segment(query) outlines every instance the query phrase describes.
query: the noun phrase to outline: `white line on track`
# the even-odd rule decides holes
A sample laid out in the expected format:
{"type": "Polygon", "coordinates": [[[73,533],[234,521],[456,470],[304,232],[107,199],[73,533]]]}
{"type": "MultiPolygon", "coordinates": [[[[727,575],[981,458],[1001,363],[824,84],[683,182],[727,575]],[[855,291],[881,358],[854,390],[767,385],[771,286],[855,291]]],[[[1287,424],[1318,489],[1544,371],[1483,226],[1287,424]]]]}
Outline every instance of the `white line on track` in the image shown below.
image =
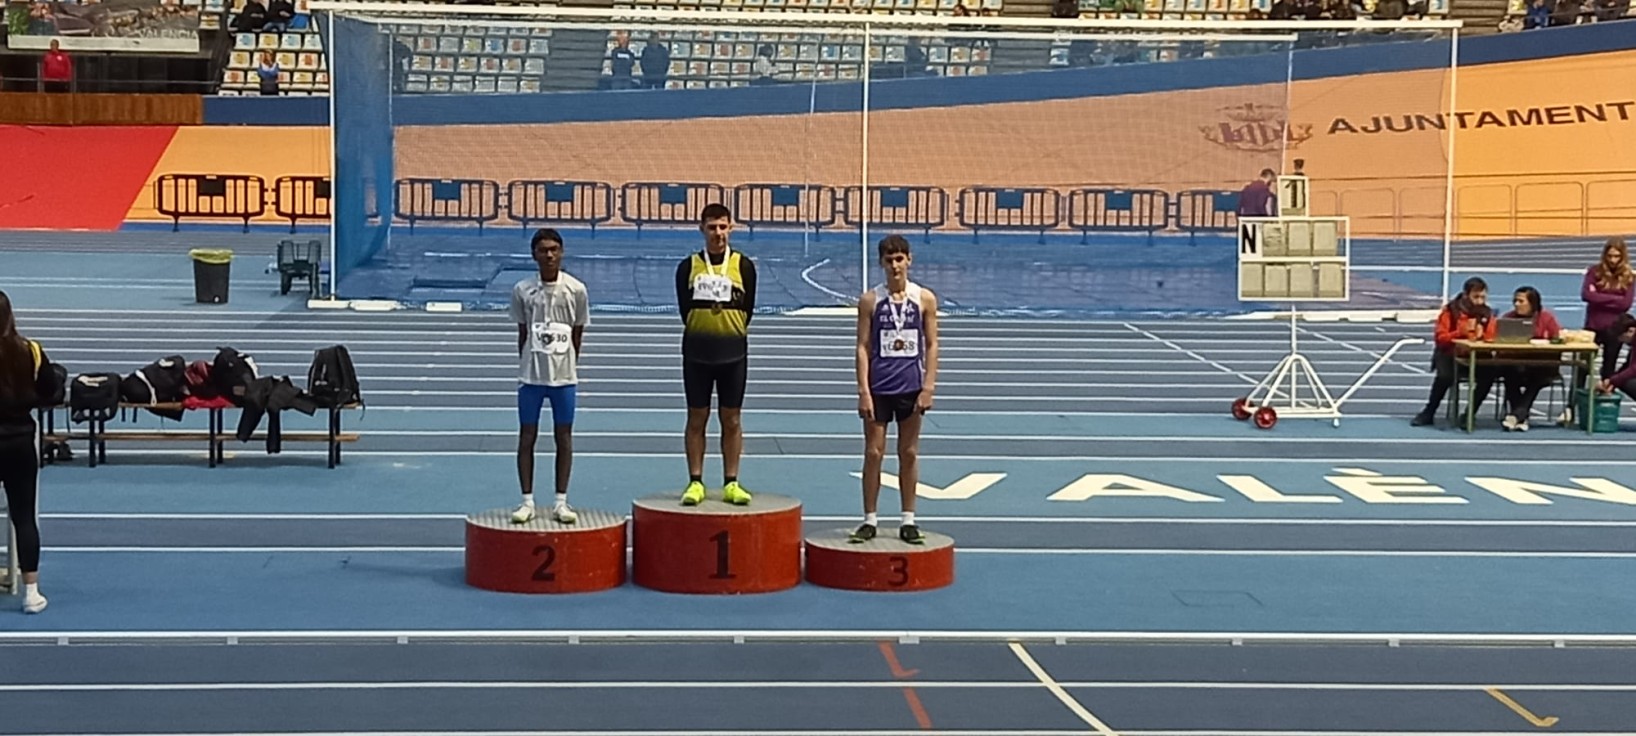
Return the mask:
{"type": "MultiPolygon", "coordinates": [[[[965,453],[957,454],[922,454],[919,459],[942,461],[998,461],[1031,463],[1050,462],[1106,462],[1127,464],[1136,461],[1147,464],[1180,463],[1203,463],[1226,468],[1234,464],[1255,465],[1320,464],[1345,467],[1368,466],[1424,465],[1477,467],[1492,466],[1538,467],[1541,461],[1534,459],[1479,457],[1398,458],[1322,457],[1300,458],[1254,457],[1240,459],[1202,456],[1064,455],[1039,456],[965,453]]],[[[515,457],[515,450],[465,451],[356,449],[347,451],[346,458],[363,456],[418,458],[439,457],[515,457]]],[[[744,452],[743,457],[760,461],[775,460],[805,461],[828,460],[859,462],[857,453],[762,453],[744,452]]],[[[640,458],[676,460],[675,452],[593,452],[575,451],[576,458],[640,458]]],[[[1575,467],[1636,467],[1636,459],[1579,459],[1571,462],[1575,467]]],[[[172,450],[132,448],[118,450],[117,455],[167,456],[174,457],[200,453],[172,450]]],[[[326,450],[284,450],[280,456],[327,457],[326,450]]],[[[239,456],[256,457],[258,453],[248,449],[242,452],[228,451],[229,459],[239,456]]]]}
{"type": "MultiPolygon", "coordinates": [[[[314,681],[248,682],[169,682],[0,684],[0,693],[51,692],[188,692],[328,690],[501,690],[524,689],[606,690],[812,689],[825,690],[902,689],[904,681],[733,681],[700,679],[684,681],[445,680],[441,681],[314,681]]],[[[1443,692],[1479,692],[1493,685],[1454,683],[1243,682],[1217,681],[1069,681],[1053,683],[1061,688],[1139,690],[1257,690],[1283,692],[1321,691],[1438,693],[1443,692]]],[[[1012,690],[1051,689],[1046,683],[1033,681],[949,681],[915,680],[912,687],[927,689],[1012,690]]],[[[1618,693],[1636,692],[1636,684],[1549,684],[1505,684],[1504,690],[1523,692],[1595,692],[1618,693]]]]}
{"type": "MultiPolygon", "coordinates": [[[[1575,552],[1567,551],[1521,552],[1477,550],[1269,549],[1193,548],[999,548],[960,547],[960,555],[1071,557],[1116,556],[1254,557],[1371,558],[1381,557],[1400,558],[1579,559],[1636,559],[1636,552],[1575,552]]],[[[61,554],[279,554],[465,554],[462,546],[178,546],[109,545],[105,546],[47,546],[44,551],[61,554]]]]}
{"type": "MultiPolygon", "coordinates": [[[[1070,517],[948,516],[932,516],[938,523],[971,523],[994,524],[1016,523],[1061,524],[1216,525],[1462,527],[1623,528],[1636,527],[1636,520],[1529,520],[1467,519],[1280,518],[1070,517]]],[[[64,512],[40,514],[45,519],[84,520],[282,521],[382,521],[463,520],[468,516],[462,513],[398,513],[394,514],[364,513],[233,513],[64,512]]],[[[857,520],[855,515],[805,515],[803,520],[811,522],[851,522],[857,520]]]]}
{"type": "MultiPolygon", "coordinates": [[[[1330,444],[1348,442],[1367,442],[1374,445],[1476,445],[1492,448],[1496,439],[1480,435],[1448,437],[1371,438],[1345,437],[1305,437],[1260,433],[1234,436],[1145,435],[1136,433],[1118,436],[1098,435],[1014,434],[955,434],[928,433],[920,435],[922,440],[986,442],[991,441],[1052,441],[1098,443],[1121,443],[1144,442],[1176,443],[1330,444]]],[[[402,430],[370,430],[365,431],[370,436],[439,437],[517,437],[517,430],[406,429],[402,430]]],[[[1597,447],[1636,447],[1636,439],[1552,439],[1530,438],[1526,444],[1534,446],[1597,447]]],[[[858,432],[824,433],[747,432],[742,435],[747,439],[834,440],[857,441],[858,432]]],[[[576,438],[674,438],[679,434],[674,431],[609,431],[576,429],[572,435],[576,438]]],[[[111,435],[118,435],[122,430],[107,431],[111,435]]]]}
{"type": "Polygon", "coordinates": [[[1042,685],[1077,717],[1090,726],[1101,736],[1118,736],[1115,732],[1103,721],[1091,712],[1073,696],[1067,692],[1065,688],[1054,680],[1049,674],[1028,652],[1021,642],[1011,642],[1009,646],[1010,650],[1042,685]]]}

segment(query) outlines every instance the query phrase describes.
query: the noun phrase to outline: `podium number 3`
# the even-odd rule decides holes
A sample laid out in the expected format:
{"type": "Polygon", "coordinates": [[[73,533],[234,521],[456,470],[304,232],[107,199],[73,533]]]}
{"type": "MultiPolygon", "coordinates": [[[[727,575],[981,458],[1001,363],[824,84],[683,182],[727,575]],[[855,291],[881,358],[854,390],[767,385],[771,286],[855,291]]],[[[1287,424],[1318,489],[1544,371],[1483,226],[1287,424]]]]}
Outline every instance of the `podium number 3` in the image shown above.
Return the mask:
{"type": "Polygon", "coordinates": [[[732,579],[736,577],[730,570],[730,536],[728,530],[722,530],[708,539],[716,544],[716,564],[714,573],[710,577],[714,579],[732,579]]]}
{"type": "Polygon", "coordinates": [[[899,555],[890,557],[890,570],[892,577],[888,579],[888,584],[893,587],[900,587],[905,585],[909,582],[908,563],[908,557],[899,555]]]}
{"type": "Polygon", "coordinates": [[[539,557],[543,554],[543,559],[533,573],[533,580],[543,582],[555,582],[555,573],[550,570],[555,560],[556,555],[553,545],[539,545],[534,550],[534,556],[539,557]]]}

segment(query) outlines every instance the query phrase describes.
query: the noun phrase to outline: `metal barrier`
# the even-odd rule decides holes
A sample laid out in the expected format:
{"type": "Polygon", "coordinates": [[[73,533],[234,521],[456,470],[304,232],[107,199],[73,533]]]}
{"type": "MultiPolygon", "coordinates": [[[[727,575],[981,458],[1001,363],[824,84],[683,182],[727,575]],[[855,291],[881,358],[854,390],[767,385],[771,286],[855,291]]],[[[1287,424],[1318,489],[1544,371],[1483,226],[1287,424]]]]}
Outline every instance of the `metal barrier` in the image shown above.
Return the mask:
{"type": "Polygon", "coordinates": [[[331,182],[328,177],[316,176],[285,176],[276,180],[274,209],[277,215],[290,220],[290,232],[295,233],[298,220],[328,220],[331,216],[331,182]]]}
{"type": "Polygon", "coordinates": [[[866,212],[871,225],[910,227],[922,229],[927,241],[931,229],[942,226],[946,221],[948,198],[947,192],[937,187],[921,186],[869,186],[868,203],[864,202],[862,186],[850,186],[845,189],[843,219],[848,226],[862,226],[866,212]]]}
{"type": "Polygon", "coordinates": [[[614,191],[612,185],[604,182],[589,181],[535,180],[518,180],[509,182],[506,187],[506,205],[509,218],[527,228],[533,223],[565,223],[590,226],[594,238],[597,225],[611,221],[614,213],[614,191]]]}
{"type": "Polygon", "coordinates": [[[620,216],[622,220],[637,227],[639,238],[643,225],[697,225],[700,212],[708,204],[725,203],[726,189],[719,184],[663,182],[628,182],[621,189],[620,216]]]}
{"type": "Polygon", "coordinates": [[[1175,224],[1178,229],[1191,233],[1204,232],[1231,232],[1236,229],[1239,192],[1226,190],[1186,190],[1176,194],[1176,205],[1175,224]]]}
{"type": "Polygon", "coordinates": [[[810,227],[815,231],[834,224],[839,213],[834,188],[826,185],[794,184],[741,184],[733,189],[733,208],[737,222],[747,225],[752,239],[757,226],[787,226],[810,227]]]}
{"type": "Polygon", "coordinates": [[[475,222],[480,235],[485,223],[499,218],[499,184],[491,180],[405,178],[396,181],[395,216],[408,222],[411,234],[418,220],[438,222],[475,222]]]}
{"type": "Polygon", "coordinates": [[[1045,188],[1017,188],[971,187],[959,191],[957,219],[960,225],[972,229],[974,243],[983,229],[1038,231],[1042,243],[1046,231],[1061,225],[1061,195],[1057,190],[1045,188]]]}
{"type": "Polygon", "coordinates": [[[186,217],[242,219],[244,232],[249,232],[249,221],[265,212],[265,182],[260,177],[248,175],[188,174],[165,174],[157,178],[153,185],[154,206],[156,211],[173,219],[173,232],[179,230],[180,219],[186,217]]]}
{"type": "Polygon", "coordinates": [[[1151,189],[1111,189],[1081,188],[1068,192],[1066,212],[1068,228],[1081,230],[1083,243],[1087,242],[1090,232],[1147,232],[1151,238],[1153,232],[1164,229],[1169,225],[1170,196],[1167,192],[1151,189]]]}

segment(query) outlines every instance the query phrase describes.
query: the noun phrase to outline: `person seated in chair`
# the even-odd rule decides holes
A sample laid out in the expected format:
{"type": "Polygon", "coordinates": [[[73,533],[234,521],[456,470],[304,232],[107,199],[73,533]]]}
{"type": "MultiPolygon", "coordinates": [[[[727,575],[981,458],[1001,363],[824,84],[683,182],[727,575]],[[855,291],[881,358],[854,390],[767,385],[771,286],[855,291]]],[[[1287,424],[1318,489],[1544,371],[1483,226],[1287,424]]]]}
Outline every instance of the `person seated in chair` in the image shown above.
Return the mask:
{"type": "Polygon", "coordinates": [[[286,32],[295,16],[295,8],[291,0],[271,0],[267,5],[267,18],[263,30],[268,31],[286,32]]]}
{"type": "MultiPolygon", "coordinates": [[[[1501,374],[1505,381],[1505,399],[1507,410],[1502,425],[1506,431],[1528,431],[1532,407],[1540,392],[1560,377],[1560,368],[1556,366],[1526,365],[1502,367],[1501,374]]],[[[1543,307],[1540,292],[1531,286],[1523,286],[1514,292],[1512,310],[1503,315],[1501,319],[1518,319],[1531,320],[1533,324],[1533,339],[1554,340],[1560,336],[1561,326],[1557,319],[1543,307]]]]}
{"type": "Polygon", "coordinates": [[[1618,342],[1605,348],[1616,350],[1621,346],[1632,346],[1627,350],[1624,366],[1607,379],[1603,379],[1598,385],[1599,393],[1610,394],[1615,390],[1619,390],[1636,399],[1636,318],[1629,314],[1624,314],[1619,316],[1612,330],[1618,342]]]}
{"type": "Polygon", "coordinates": [[[250,32],[262,30],[268,19],[267,8],[260,0],[246,0],[238,15],[233,20],[231,26],[232,30],[240,32],[250,32]]]}
{"type": "MultiPolygon", "coordinates": [[[[1456,340],[1494,340],[1498,324],[1493,318],[1493,311],[1487,304],[1487,283],[1479,277],[1472,277],[1464,283],[1462,293],[1444,306],[1437,319],[1435,330],[1435,346],[1432,362],[1435,376],[1428,401],[1424,409],[1410,421],[1413,426],[1432,426],[1437,411],[1449,389],[1456,384],[1456,340]]],[[[1493,369],[1480,369],[1477,375],[1476,391],[1470,411],[1474,412],[1486,397],[1497,375],[1493,369]]]]}

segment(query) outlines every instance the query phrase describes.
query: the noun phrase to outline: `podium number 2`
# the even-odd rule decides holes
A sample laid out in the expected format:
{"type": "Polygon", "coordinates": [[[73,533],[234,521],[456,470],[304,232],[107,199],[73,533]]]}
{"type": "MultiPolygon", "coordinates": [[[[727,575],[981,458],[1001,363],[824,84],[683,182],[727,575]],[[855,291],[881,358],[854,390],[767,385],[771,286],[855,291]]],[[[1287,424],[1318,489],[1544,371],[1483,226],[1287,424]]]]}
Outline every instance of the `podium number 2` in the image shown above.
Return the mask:
{"type": "Polygon", "coordinates": [[[728,530],[722,530],[708,539],[716,544],[716,570],[710,577],[714,579],[732,579],[736,577],[730,570],[729,560],[730,550],[730,538],[728,530]]]}
{"type": "Polygon", "coordinates": [[[908,557],[899,555],[890,557],[889,560],[892,577],[888,579],[888,584],[893,587],[900,587],[907,584],[909,580],[908,567],[908,557]]]}
{"type": "Polygon", "coordinates": [[[543,559],[533,573],[532,580],[543,582],[555,582],[555,573],[550,570],[555,560],[556,555],[553,545],[539,545],[534,550],[534,554],[537,558],[543,554],[543,559]]]}

